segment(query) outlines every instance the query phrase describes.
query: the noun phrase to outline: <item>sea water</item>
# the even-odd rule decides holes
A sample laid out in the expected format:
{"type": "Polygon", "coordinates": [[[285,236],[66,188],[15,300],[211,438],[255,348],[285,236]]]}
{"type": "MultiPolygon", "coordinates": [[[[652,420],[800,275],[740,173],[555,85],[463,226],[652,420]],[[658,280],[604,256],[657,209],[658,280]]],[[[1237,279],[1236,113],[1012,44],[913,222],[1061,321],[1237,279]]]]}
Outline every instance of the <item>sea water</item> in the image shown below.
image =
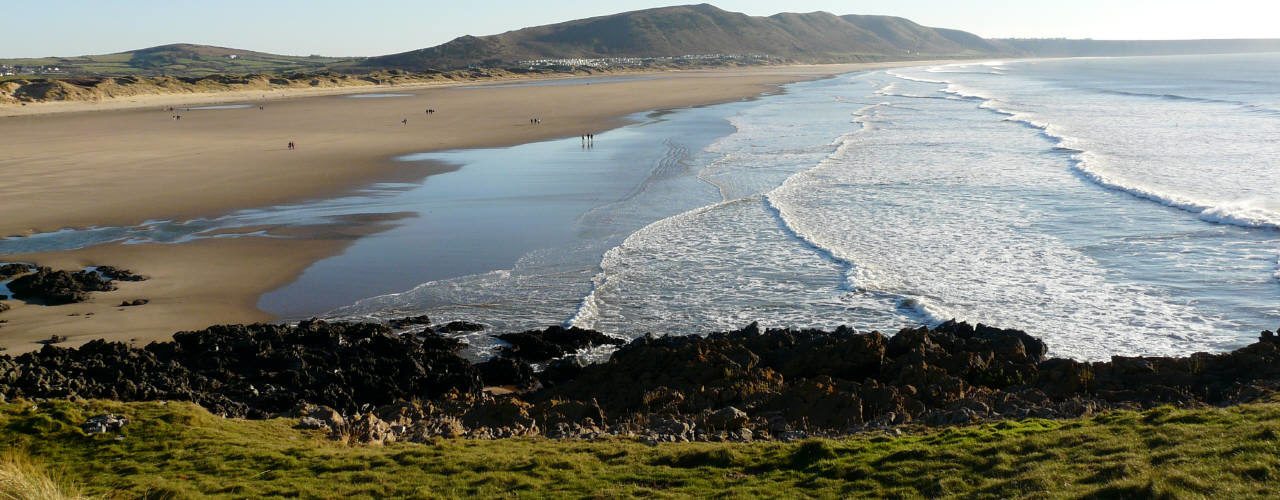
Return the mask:
{"type": "MultiPolygon", "coordinates": [[[[598,135],[593,149],[575,138],[497,149],[447,152],[403,158],[453,163],[461,168],[414,184],[376,186],[343,199],[241,212],[210,221],[153,221],[137,228],[97,228],[0,241],[0,254],[18,247],[60,248],[110,240],[188,242],[230,227],[270,224],[316,224],[356,213],[413,213],[393,229],[357,241],[345,254],[318,262],[297,282],[265,296],[261,306],[286,317],[381,318],[426,312],[438,320],[466,319],[509,330],[567,323],[623,336],[708,333],[760,320],[765,326],[830,327],[842,324],[885,331],[954,318],[1025,330],[1046,340],[1055,355],[1097,360],[1115,354],[1180,354],[1236,348],[1280,321],[1280,55],[1212,56],[969,62],[859,73],[787,86],[785,93],[745,102],[637,116],[635,125],[598,135]]],[[[466,337],[480,349],[493,345],[486,334],[466,337]]]]}
{"type": "Polygon", "coordinates": [[[423,284],[406,292],[367,299],[334,312],[338,315],[422,312],[499,323],[500,328],[530,327],[563,317],[567,324],[623,335],[700,333],[738,327],[756,319],[769,326],[852,326],[885,329],[957,319],[1025,329],[1047,340],[1054,354],[1092,360],[1115,354],[1168,354],[1230,349],[1250,342],[1257,331],[1280,324],[1280,145],[1280,59],[1275,54],[963,63],[865,73],[789,86],[786,94],[728,108],[734,131],[705,148],[688,174],[716,190],[709,202],[647,224],[602,253],[589,290],[572,311],[562,299],[534,314],[521,301],[547,298],[515,283],[510,270],[423,284]],[[503,304],[497,316],[485,306],[503,304]]]}

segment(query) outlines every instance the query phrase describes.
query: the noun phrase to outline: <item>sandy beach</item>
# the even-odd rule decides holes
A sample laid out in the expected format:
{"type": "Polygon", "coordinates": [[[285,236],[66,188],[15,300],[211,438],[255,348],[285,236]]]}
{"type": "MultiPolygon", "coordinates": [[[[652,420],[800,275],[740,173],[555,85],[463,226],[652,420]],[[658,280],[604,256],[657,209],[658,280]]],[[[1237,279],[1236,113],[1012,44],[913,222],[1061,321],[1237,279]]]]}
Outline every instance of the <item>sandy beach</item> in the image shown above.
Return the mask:
{"type": "MultiPolygon", "coordinates": [[[[648,110],[694,106],[743,99],[778,90],[778,85],[885,65],[832,65],[652,73],[636,78],[572,85],[464,85],[352,89],[356,92],[396,92],[409,96],[360,99],[327,92],[290,94],[149,96],[97,103],[61,103],[0,108],[0,134],[6,145],[0,153],[0,199],[4,199],[0,228],[1,235],[25,235],[67,228],[132,225],[146,221],[216,216],[237,210],[335,196],[376,181],[417,181],[442,169],[392,161],[398,155],[435,150],[505,146],[610,129],[624,124],[627,115],[648,110]],[[185,109],[213,103],[254,104],[244,108],[209,110],[185,109]]],[[[325,230],[281,238],[246,237],[181,244],[101,245],[68,252],[0,256],[0,262],[21,261],[68,269],[86,265],[124,266],[152,278],[76,305],[47,307],[10,302],[14,309],[0,315],[0,345],[16,353],[40,347],[34,341],[58,334],[74,345],[96,338],[145,341],[213,324],[272,320],[254,305],[261,294],[292,281],[314,261],[339,253],[359,235],[378,230],[379,224],[355,221],[325,230]],[[116,308],[122,299],[149,298],[148,306],[116,308]]]]}

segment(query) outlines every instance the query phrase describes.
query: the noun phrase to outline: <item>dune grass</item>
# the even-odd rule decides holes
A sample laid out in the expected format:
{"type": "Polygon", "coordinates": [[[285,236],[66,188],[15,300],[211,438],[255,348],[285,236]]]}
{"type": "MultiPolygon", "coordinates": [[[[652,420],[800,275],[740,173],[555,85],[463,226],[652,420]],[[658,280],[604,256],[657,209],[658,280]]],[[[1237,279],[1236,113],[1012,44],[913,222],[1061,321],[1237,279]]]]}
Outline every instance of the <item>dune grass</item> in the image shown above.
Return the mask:
{"type": "Polygon", "coordinates": [[[0,455],[0,500],[28,500],[32,499],[49,500],[72,499],[83,498],[78,488],[72,486],[70,482],[52,475],[42,467],[34,463],[24,454],[10,448],[0,455]]]}
{"type": "Polygon", "coordinates": [[[116,497],[323,497],[594,496],[703,497],[707,496],[930,497],[1275,497],[1280,491],[1280,404],[1270,402],[1223,409],[1182,410],[1165,407],[1143,412],[1114,412],[1086,419],[1068,421],[1024,420],[938,430],[915,430],[900,436],[878,434],[791,443],[696,443],[649,445],[624,439],[596,442],[515,439],[498,441],[442,440],[427,444],[400,443],[377,447],[347,446],[326,440],[318,432],[295,430],[291,419],[255,421],[218,418],[193,405],[182,403],[16,402],[0,405],[0,440],[28,470],[59,470],[64,494],[116,497]],[[86,436],[78,427],[86,417],[105,412],[121,413],[131,419],[122,436],[86,436]]]}

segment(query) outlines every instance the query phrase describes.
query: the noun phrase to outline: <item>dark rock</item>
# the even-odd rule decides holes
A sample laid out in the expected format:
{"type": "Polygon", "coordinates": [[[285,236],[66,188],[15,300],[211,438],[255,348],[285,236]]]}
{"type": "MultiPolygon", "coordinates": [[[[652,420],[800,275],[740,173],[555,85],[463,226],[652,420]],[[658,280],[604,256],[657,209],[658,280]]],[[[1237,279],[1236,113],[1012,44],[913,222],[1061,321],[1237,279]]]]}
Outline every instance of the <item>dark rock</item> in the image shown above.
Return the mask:
{"type": "Polygon", "coordinates": [[[46,267],[39,267],[36,272],[18,277],[7,286],[17,299],[39,302],[48,305],[59,305],[87,301],[90,292],[108,291],[115,290],[115,286],[96,273],[83,271],[74,272],[56,271],[46,267]]]}
{"type": "Polygon", "coordinates": [[[527,332],[502,334],[495,336],[510,345],[500,349],[504,356],[532,362],[546,361],[590,347],[605,345],[622,345],[625,341],[591,330],[555,326],[542,330],[531,330],[527,332]]]}
{"type": "Polygon", "coordinates": [[[166,399],[195,401],[218,415],[263,417],[286,411],[304,402],[327,406],[352,414],[367,406],[379,406],[416,399],[429,400],[452,394],[477,394],[483,386],[476,368],[450,350],[438,349],[416,336],[394,336],[385,326],[370,324],[328,323],[317,321],[291,325],[237,325],[212,327],[203,331],[177,333],[173,342],[152,343],[142,350],[115,342],[92,341],[76,350],[48,347],[15,358],[19,376],[7,383],[0,379],[0,391],[9,397],[64,397],[75,394],[81,397],[132,400],[166,399]]]}
{"type": "Polygon", "coordinates": [[[388,320],[388,326],[393,329],[399,330],[410,326],[423,325],[430,325],[430,318],[424,314],[419,316],[407,317],[388,320]]]}
{"type": "Polygon", "coordinates": [[[589,365],[586,360],[578,356],[572,355],[550,361],[538,376],[543,385],[554,385],[574,379],[589,365]]]}
{"type": "Polygon", "coordinates": [[[475,365],[481,376],[486,386],[514,386],[524,389],[533,387],[538,382],[533,370],[529,364],[519,360],[499,357],[475,365]]]}
{"type": "Polygon", "coordinates": [[[474,332],[484,330],[485,326],[481,324],[465,321],[453,321],[446,324],[436,326],[435,331],[443,333],[474,332]]]}
{"type": "Polygon", "coordinates": [[[119,307],[129,307],[140,306],[145,305],[149,303],[149,299],[136,299],[131,301],[128,300],[122,301],[119,307]]]}
{"type": "Polygon", "coordinates": [[[94,269],[108,280],[134,282],[147,281],[147,277],[135,274],[129,270],[117,268],[112,266],[98,266],[94,269]]]}
{"type": "Polygon", "coordinates": [[[32,266],[26,264],[16,263],[0,264],[0,281],[5,281],[16,276],[27,273],[32,271],[32,266]]]}
{"type": "Polygon", "coordinates": [[[52,345],[62,343],[68,339],[64,336],[54,334],[47,338],[36,342],[44,345],[52,345]]]}
{"type": "Polygon", "coordinates": [[[3,302],[0,302],[0,312],[4,312],[10,309],[9,305],[3,302]]]}
{"type": "Polygon", "coordinates": [[[456,355],[462,342],[432,332],[397,334],[385,325],[312,321],[295,325],[232,325],[176,334],[172,342],[154,343],[143,349],[95,340],[73,350],[50,346],[16,357],[0,356],[0,395],[4,398],[97,398],[127,400],[189,400],[222,415],[260,417],[285,414],[299,418],[299,426],[325,429],[337,439],[373,443],[451,436],[486,438],[535,435],[589,439],[612,435],[636,436],[650,441],[794,439],[913,425],[956,425],[1001,418],[1076,418],[1115,408],[1138,409],[1167,404],[1190,406],[1231,404],[1272,397],[1280,386],[1280,345],[1274,333],[1264,332],[1258,342],[1229,353],[1198,353],[1185,357],[1116,357],[1104,363],[1045,358],[1044,344],[1022,332],[948,322],[936,328],[908,328],[891,337],[843,328],[833,331],[748,328],[701,337],[643,337],[621,346],[606,362],[590,365],[567,353],[596,343],[598,332],[558,328],[514,334],[510,350],[526,356],[500,358],[473,365],[456,355]],[[481,391],[487,385],[518,386],[524,392],[495,396],[481,391]],[[527,358],[555,356],[542,374],[532,374],[527,358]]]}

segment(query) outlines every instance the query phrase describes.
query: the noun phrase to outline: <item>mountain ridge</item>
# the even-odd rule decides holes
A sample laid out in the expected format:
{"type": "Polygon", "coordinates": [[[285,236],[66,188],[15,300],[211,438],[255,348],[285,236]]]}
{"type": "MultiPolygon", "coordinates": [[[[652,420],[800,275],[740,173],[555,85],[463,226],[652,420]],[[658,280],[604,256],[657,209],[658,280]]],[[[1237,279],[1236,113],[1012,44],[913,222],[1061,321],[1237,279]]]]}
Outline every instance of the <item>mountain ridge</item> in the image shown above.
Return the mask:
{"type": "Polygon", "coordinates": [[[762,17],[727,11],[706,3],[639,10],[520,29],[489,36],[463,36],[434,47],[363,59],[356,66],[365,68],[421,70],[454,68],[466,65],[488,65],[544,59],[579,59],[676,57],[699,54],[741,55],[767,55],[783,61],[808,62],[858,62],[875,60],[1006,55],[1005,46],[965,32],[925,27],[905,19],[886,16],[838,16],[827,12],[783,13],[762,17]]]}
{"type": "Polygon", "coordinates": [[[631,11],[524,28],[483,36],[465,35],[439,45],[394,54],[366,57],[289,56],[218,46],[176,43],[110,54],[43,58],[0,59],[0,80],[26,77],[145,76],[205,77],[213,75],[239,75],[336,72],[352,74],[382,71],[441,72],[481,67],[525,72],[538,65],[540,71],[561,72],[578,68],[642,68],[791,63],[823,63],[997,57],[1050,57],[1160,55],[1280,51],[1280,40],[1264,39],[1212,40],[1169,40],[989,39],[957,29],[928,27],[902,17],[875,15],[837,15],[826,12],[780,13],[769,16],[750,16],[705,3],[631,11]]]}

